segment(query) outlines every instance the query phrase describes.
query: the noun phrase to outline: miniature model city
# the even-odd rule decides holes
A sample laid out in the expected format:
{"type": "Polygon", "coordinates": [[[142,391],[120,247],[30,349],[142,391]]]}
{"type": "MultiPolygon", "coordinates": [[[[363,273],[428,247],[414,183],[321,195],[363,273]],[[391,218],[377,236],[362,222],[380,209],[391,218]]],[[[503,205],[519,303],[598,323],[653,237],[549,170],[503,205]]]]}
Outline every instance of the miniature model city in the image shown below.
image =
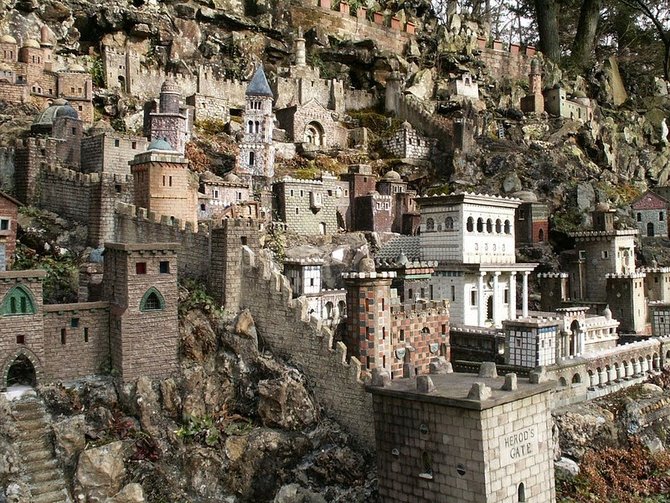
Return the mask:
{"type": "MultiPolygon", "coordinates": [[[[2,36],[0,89],[9,101],[38,103],[44,109],[34,120],[30,135],[13,146],[15,169],[10,194],[0,193],[0,390],[29,377],[30,385],[94,375],[107,365],[125,383],[140,377],[163,378],[179,372],[177,276],[206,281],[213,296],[231,313],[248,307],[272,351],[291,357],[313,382],[327,412],[378,453],[380,493],[384,501],[406,501],[419,488],[426,495],[451,494],[458,501],[555,501],[550,409],[602,396],[639,382],[670,364],[670,267],[636,268],[635,257],[637,236],[668,236],[669,188],[646,193],[633,204],[635,229],[617,228],[614,210],[602,202],[592,209],[592,230],[574,233],[575,251],[563,255],[561,272],[539,273],[541,312],[529,308],[529,284],[538,264],[516,262],[518,246],[544,246],[549,237],[549,206],[527,190],[508,197],[462,191],[435,195],[420,194],[394,169],[378,176],[365,163],[353,164],[340,177],[324,171],[315,179],[275,178],[276,158],[363,143],[365,130],[343,126],[345,112],[369,107],[380,99],[403,124],[384,146],[397,157],[426,162],[441,140],[450,148],[466,148],[474,126],[467,122],[426,117],[403,92],[399,74],[388,80],[385,96],[345,88],[341,81],[324,79],[305,60],[305,38],[295,37],[295,64],[270,80],[260,63],[248,82],[216,81],[205,67],[198,71],[195,83],[163,74],[159,92],[145,105],[144,135],[125,135],[93,120],[91,78],[81,65],[58,69],[47,30],[38,41],[2,36]],[[88,226],[87,244],[104,249],[102,264],[90,264],[81,276],[79,303],[45,304],[42,297],[43,270],[12,270],[16,245],[18,207],[36,205],[88,226]],[[338,289],[323,288],[321,258],[286,259],[282,269],[260,249],[261,236],[270,228],[313,237],[356,231],[397,234],[371,256],[361,257],[353,270],[342,273],[338,289]],[[223,177],[190,171],[186,148],[196,119],[231,120],[231,112],[241,112],[239,155],[235,169],[223,177]],[[183,87],[196,92],[184,99],[183,87]]],[[[523,111],[589,121],[594,113],[588,97],[567,99],[562,89],[543,90],[541,60],[525,57],[531,93],[519,103],[523,111]]],[[[139,56],[122,48],[102,47],[106,84],[130,93],[140,84],[139,56]]],[[[452,94],[466,100],[478,100],[477,84],[469,73],[453,81],[452,94]]]]}

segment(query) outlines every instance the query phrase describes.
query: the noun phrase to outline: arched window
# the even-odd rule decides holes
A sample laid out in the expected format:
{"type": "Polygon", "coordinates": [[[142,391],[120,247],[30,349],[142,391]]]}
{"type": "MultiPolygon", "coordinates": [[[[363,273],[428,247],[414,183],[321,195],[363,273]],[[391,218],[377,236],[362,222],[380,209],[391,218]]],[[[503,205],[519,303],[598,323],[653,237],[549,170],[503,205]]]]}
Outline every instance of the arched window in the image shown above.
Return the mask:
{"type": "Polygon", "coordinates": [[[467,221],[466,228],[468,232],[472,232],[474,228],[474,221],[472,217],[468,217],[467,221]]]}
{"type": "Polygon", "coordinates": [[[538,240],[541,242],[545,241],[544,240],[544,231],[543,229],[539,229],[538,236],[538,240]]]}
{"type": "Polygon", "coordinates": [[[255,123],[255,131],[254,131],[257,135],[260,131],[260,123],[261,122],[257,121],[255,123]]]}
{"type": "Polygon", "coordinates": [[[496,222],[495,227],[496,233],[500,234],[502,231],[502,223],[500,219],[497,219],[496,222]]]}
{"type": "Polygon", "coordinates": [[[249,163],[248,161],[249,166],[254,166],[255,164],[255,152],[249,152],[249,163]]]}
{"type": "Polygon", "coordinates": [[[640,212],[639,211],[636,215],[636,220],[639,222],[643,221],[642,220],[642,216],[640,212]]]}
{"type": "Polygon", "coordinates": [[[452,217],[446,217],[445,222],[445,230],[453,230],[454,226],[454,222],[452,217]]]}
{"type": "Polygon", "coordinates": [[[518,502],[523,503],[521,502],[526,502],[525,489],[524,483],[520,483],[518,487],[518,502]]]}
{"type": "Polygon", "coordinates": [[[482,218],[480,216],[477,221],[477,232],[483,232],[484,227],[484,223],[482,218]]]}
{"type": "Polygon", "coordinates": [[[328,319],[332,319],[333,317],[333,303],[329,301],[325,305],[325,317],[328,319]]]}
{"type": "Polygon", "coordinates": [[[248,121],[247,126],[247,132],[249,133],[253,133],[253,121],[248,121]]]}
{"type": "Polygon", "coordinates": [[[486,223],[486,227],[487,233],[492,233],[493,231],[493,223],[491,219],[487,219],[486,223]]]}
{"type": "Polygon", "coordinates": [[[579,374],[577,373],[573,375],[572,380],[572,384],[577,384],[581,383],[581,378],[579,374]]]}
{"type": "Polygon", "coordinates": [[[506,234],[510,234],[511,232],[511,225],[509,220],[505,220],[504,225],[504,233],[506,234]]]}
{"type": "Polygon", "coordinates": [[[647,236],[649,237],[653,237],[655,236],[655,232],[654,225],[652,222],[648,222],[647,225],[647,236]]]}
{"type": "Polygon", "coordinates": [[[426,230],[429,231],[433,231],[435,227],[434,219],[432,218],[428,218],[426,222],[426,230]]]}
{"type": "Polygon", "coordinates": [[[25,287],[21,285],[17,285],[6,294],[0,309],[0,314],[5,315],[12,315],[35,314],[36,310],[35,305],[34,298],[31,292],[25,287]]]}
{"type": "Polygon", "coordinates": [[[165,302],[163,297],[157,289],[152,286],[144,295],[141,301],[140,306],[140,311],[150,311],[163,310],[165,307],[165,302]]]}

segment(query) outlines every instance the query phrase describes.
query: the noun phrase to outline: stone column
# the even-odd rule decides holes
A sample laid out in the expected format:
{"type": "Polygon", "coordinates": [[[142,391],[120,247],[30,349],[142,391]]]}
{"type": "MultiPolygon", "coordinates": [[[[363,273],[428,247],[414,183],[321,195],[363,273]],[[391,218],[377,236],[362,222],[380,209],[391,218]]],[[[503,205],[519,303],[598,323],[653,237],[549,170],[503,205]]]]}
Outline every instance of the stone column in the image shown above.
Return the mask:
{"type": "Polygon", "coordinates": [[[637,358],[634,362],[633,368],[634,370],[634,376],[639,376],[641,373],[641,367],[640,363],[638,359],[637,358]]]}
{"type": "Polygon", "coordinates": [[[608,376],[607,375],[606,369],[601,368],[598,372],[599,382],[599,384],[601,387],[606,385],[608,376]]]}
{"type": "Polygon", "coordinates": [[[589,375],[590,381],[589,385],[591,387],[589,388],[594,388],[597,386],[598,382],[598,376],[597,372],[598,371],[594,372],[589,375]]]}
{"type": "Polygon", "coordinates": [[[523,274],[522,297],[522,317],[527,319],[528,315],[528,279],[530,272],[526,271],[523,274]]]}
{"type": "Polygon", "coordinates": [[[626,374],[624,364],[619,364],[616,366],[617,372],[617,381],[622,381],[626,374]]]}
{"type": "Polygon", "coordinates": [[[480,275],[478,279],[478,326],[484,326],[485,322],[486,308],[484,300],[484,277],[486,273],[480,271],[480,275]]]}
{"type": "Polygon", "coordinates": [[[634,374],[634,368],[632,363],[630,362],[632,361],[626,361],[625,364],[626,369],[625,372],[625,377],[628,378],[632,377],[634,374]]]}
{"type": "Polygon", "coordinates": [[[648,361],[645,357],[642,361],[641,368],[642,374],[648,373],[650,369],[649,368],[648,361]]]}
{"type": "Polygon", "coordinates": [[[298,36],[295,40],[295,66],[302,67],[306,66],[306,56],[305,39],[302,33],[301,27],[298,32],[298,36]]]}
{"type": "Polygon", "coordinates": [[[499,277],[501,273],[498,271],[493,272],[493,300],[492,304],[493,308],[493,322],[494,326],[498,326],[500,322],[501,314],[501,300],[499,294],[499,277]]]}
{"type": "Polygon", "coordinates": [[[585,350],[585,338],[586,334],[585,329],[584,331],[580,325],[578,333],[577,346],[577,355],[582,354],[585,350]]]}
{"type": "Polygon", "coordinates": [[[615,366],[610,366],[610,368],[608,372],[608,380],[611,384],[612,383],[617,380],[617,370],[613,367],[615,366]]]}
{"type": "Polygon", "coordinates": [[[509,311],[508,318],[511,320],[516,320],[516,272],[510,272],[509,289],[509,311]]]}
{"type": "Polygon", "coordinates": [[[661,370],[660,358],[657,354],[654,358],[653,365],[654,363],[654,370],[659,371],[661,370]]]}

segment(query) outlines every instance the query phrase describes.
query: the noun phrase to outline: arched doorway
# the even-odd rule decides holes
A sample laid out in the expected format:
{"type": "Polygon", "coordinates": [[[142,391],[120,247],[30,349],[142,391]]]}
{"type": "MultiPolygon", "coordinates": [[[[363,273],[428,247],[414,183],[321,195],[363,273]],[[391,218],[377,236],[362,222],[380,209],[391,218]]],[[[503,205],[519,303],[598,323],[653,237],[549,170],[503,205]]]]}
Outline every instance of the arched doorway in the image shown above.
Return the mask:
{"type": "Polygon", "coordinates": [[[543,242],[544,240],[544,230],[539,228],[538,237],[539,242],[543,242]]]}
{"type": "Polygon", "coordinates": [[[319,122],[313,121],[308,124],[305,128],[304,138],[304,142],[312,145],[319,146],[324,146],[324,132],[323,128],[319,122]]]}
{"type": "Polygon", "coordinates": [[[653,237],[655,236],[654,225],[652,222],[648,222],[650,223],[647,223],[647,236],[649,237],[653,237]]]}
{"type": "Polygon", "coordinates": [[[35,369],[29,358],[26,355],[22,354],[16,358],[7,371],[6,382],[7,387],[16,386],[35,386],[37,382],[35,369]]]}
{"type": "Polygon", "coordinates": [[[579,332],[580,328],[578,320],[574,320],[571,325],[570,328],[569,355],[571,356],[576,355],[578,342],[579,332]]]}

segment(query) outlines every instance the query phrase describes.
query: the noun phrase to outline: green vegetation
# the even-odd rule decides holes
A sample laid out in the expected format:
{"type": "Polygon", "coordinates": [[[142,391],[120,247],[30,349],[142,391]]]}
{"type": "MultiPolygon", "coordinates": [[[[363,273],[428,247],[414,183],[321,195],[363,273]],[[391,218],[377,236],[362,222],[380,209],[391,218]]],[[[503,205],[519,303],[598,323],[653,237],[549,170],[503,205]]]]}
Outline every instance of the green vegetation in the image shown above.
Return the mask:
{"type": "Polygon", "coordinates": [[[382,114],[375,109],[369,108],[350,112],[349,115],[358,122],[360,126],[368,128],[371,132],[380,137],[385,138],[390,136],[400,128],[402,122],[397,118],[382,114]]]}
{"type": "Polygon", "coordinates": [[[105,82],[104,70],[101,58],[100,57],[96,57],[92,59],[89,69],[89,71],[92,77],[92,82],[94,86],[101,88],[105,87],[106,83],[105,82]]]}
{"type": "Polygon", "coordinates": [[[65,303],[76,302],[78,297],[78,285],[79,263],[78,258],[69,253],[49,255],[39,255],[25,246],[19,243],[17,247],[16,260],[13,266],[13,270],[43,269],[47,273],[43,283],[43,294],[44,304],[65,303]]]}
{"type": "Polygon", "coordinates": [[[206,290],[205,285],[198,281],[191,279],[185,279],[180,282],[179,288],[180,292],[179,299],[178,314],[180,318],[184,318],[190,310],[199,309],[209,314],[216,316],[223,316],[224,311],[220,305],[209,294],[206,290]]]}
{"type": "Polygon", "coordinates": [[[195,122],[195,127],[208,134],[213,135],[219,134],[223,132],[225,127],[226,122],[224,120],[212,118],[204,118],[206,119],[201,119],[195,122]]]}
{"type": "Polygon", "coordinates": [[[187,441],[200,442],[210,447],[217,445],[220,439],[220,433],[218,428],[216,427],[215,422],[211,416],[205,416],[201,418],[192,416],[188,416],[185,424],[180,427],[175,433],[177,437],[187,441]]]}

